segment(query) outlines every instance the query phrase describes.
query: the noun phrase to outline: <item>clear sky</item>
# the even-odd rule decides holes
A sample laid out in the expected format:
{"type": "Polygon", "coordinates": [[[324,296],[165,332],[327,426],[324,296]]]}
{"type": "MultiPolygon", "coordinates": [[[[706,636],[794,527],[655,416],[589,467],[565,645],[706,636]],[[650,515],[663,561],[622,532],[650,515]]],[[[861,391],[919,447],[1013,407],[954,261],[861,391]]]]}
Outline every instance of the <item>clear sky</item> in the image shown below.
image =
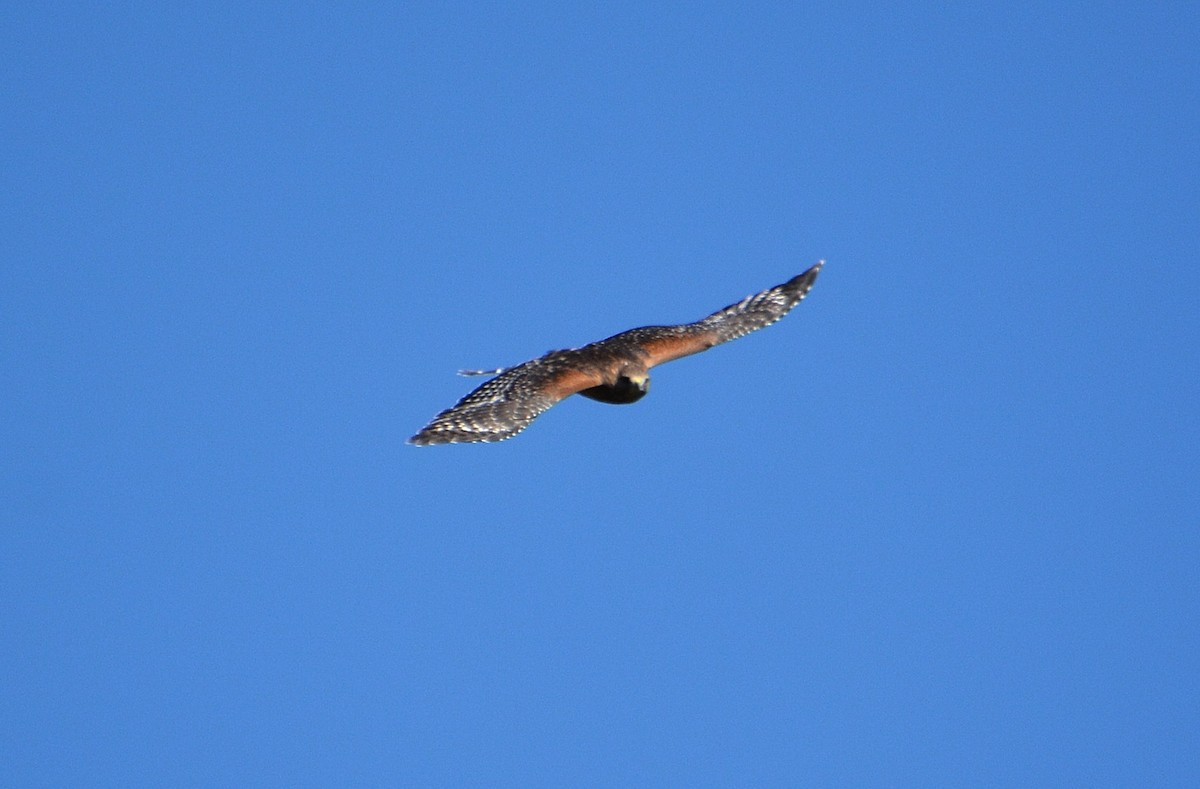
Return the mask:
{"type": "Polygon", "coordinates": [[[9,786],[603,785],[1196,786],[1200,781],[1200,6],[1194,3],[730,4],[72,4],[9,3],[0,12],[0,360],[1,364],[0,783],[9,786]],[[477,384],[456,369],[504,366],[640,325],[690,321],[797,274],[820,258],[829,261],[809,298],[777,326],[655,370],[650,396],[630,407],[570,398],[507,443],[416,448],[403,440],[477,384]]]}

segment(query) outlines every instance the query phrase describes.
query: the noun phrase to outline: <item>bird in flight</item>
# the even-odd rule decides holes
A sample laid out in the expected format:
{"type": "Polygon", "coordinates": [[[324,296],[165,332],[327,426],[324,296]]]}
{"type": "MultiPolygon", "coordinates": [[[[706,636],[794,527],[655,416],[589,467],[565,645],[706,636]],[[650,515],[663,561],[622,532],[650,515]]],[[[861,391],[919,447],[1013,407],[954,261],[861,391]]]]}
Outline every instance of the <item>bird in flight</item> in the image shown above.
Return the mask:
{"type": "Polygon", "coordinates": [[[522,432],[539,414],[574,393],[605,403],[624,404],[640,400],[648,391],[650,367],[703,351],[776,322],[800,302],[812,288],[825,261],[820,261],[803,273],[782,284],[746,298],[693,323],[671,326],[651,326],[632,329],[579,348],[554,351],[512,367],[486,371],[462,371],[466,375],[496,375],[440,414],[408,441],[417,445],[501,441],[522,432]]]}

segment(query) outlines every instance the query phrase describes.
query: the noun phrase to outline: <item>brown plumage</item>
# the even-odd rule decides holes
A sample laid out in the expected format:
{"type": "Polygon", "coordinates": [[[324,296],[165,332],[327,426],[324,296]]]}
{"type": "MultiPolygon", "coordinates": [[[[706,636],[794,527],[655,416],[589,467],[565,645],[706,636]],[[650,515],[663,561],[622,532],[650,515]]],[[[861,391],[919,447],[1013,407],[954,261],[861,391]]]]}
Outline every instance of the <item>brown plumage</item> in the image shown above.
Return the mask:
{"type": "Polygon", "coordinates": [[[576,349],[552,351],[539,358],[505,369],[489,372],[498,374],[463,398],[456,405],[439,414],[408,442],[420,445],[504,440],[517,434],[543,412],[569,395],[578,394],[606,403],[633,403],[647,393],[651,367],[705,350],[776,322],[800,302],[812,287],[823,264],[823,260],[788,282],[748,297],[697,322],[673,326],[653,326],[636,328],[576,349]]]}

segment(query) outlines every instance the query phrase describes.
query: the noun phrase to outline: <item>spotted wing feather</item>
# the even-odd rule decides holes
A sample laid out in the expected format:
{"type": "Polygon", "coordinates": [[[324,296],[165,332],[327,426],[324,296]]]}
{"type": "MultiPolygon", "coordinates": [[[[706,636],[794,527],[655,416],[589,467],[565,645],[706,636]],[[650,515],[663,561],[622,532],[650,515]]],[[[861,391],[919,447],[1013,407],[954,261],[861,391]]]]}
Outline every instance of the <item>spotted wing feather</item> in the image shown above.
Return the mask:
{"type": "Polygon", "coordinates": [[[464,397],[454,406],[441,412],[429,424],[410,439],[410,443],[421,445],[452,443],[500,441],[512,437],[526,428],[536,417],[567,396],[600,383],[598,376],[579,366],[576,359],[577,351],[555,351],[542,357],[508,369],[486,382],[464,397]]]}

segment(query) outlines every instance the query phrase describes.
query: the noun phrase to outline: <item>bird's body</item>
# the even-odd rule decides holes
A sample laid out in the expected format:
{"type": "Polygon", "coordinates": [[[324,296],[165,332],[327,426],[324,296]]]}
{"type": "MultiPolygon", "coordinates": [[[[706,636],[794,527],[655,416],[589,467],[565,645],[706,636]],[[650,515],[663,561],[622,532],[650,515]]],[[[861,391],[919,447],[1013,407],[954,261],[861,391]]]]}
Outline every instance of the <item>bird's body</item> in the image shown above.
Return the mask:
{"type": "Polygon", "coordinates": [[[557,350],[516,366],[495,371],[497,375],[467,395],[454,406],[442,412],[408,441],[420,445],[504,440],[517,434],[548,408],[574,393],[599,401],[614,404],[632,403],[642,398],[648,390],[650,368],[737,338],[775,322],[802,300],[811,289],[822,266],[823,260],[788,282],[749,297],[696,322],[672,326],[651,326],[632,329],[576,349],[557,350]]]}

